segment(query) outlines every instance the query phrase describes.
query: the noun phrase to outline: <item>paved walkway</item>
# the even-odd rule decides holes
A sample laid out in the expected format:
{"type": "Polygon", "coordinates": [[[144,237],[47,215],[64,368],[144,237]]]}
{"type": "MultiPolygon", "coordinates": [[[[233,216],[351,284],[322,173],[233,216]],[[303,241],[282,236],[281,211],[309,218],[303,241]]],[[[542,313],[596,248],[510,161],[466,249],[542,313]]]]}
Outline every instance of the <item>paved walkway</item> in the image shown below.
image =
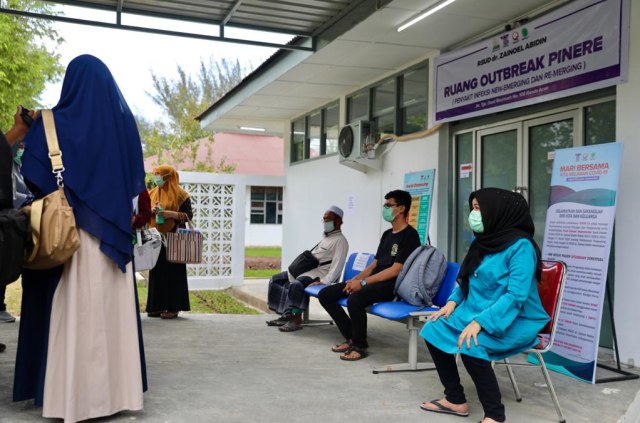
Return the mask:
{"type": "MultiPolygon", "coordinates": [[[[309,327],[287,335],[265,325],[268,315],[196,315],[186,314],[177,319],[168,321],[142,318],[150,389],[145,395],[145,411],[121,413],[99,422],[220,422],[225,423],[280,422],[447,423],[463,422],[458,417],[429,414],[417,408],[422,401],[439,397],[443,391],[434,372],[371,374],[372,366],[405,361],[406,357],[406,332],[402,324],[374,317],[369,318],[370,357],[352,364],[341,360],[328,348],[340,340],[335,326],[309,327]]],[[[592,386],[557,374],[551,374],[568,422],[637,422],[635,399],[640,388],[640,381],[620,382],[592,386]]],[[[516,402],[505,370],[499,367],[497,374],[502,388],[509,422],[520,423],[558,421],[539,371],[534,369],[515,369],[524,399],[521,403],[516,402]]],[[[19,323],[0,325],[0,339],[9,346],[7,352],[0,354],[0,423],[35,422],[47,421],[29,402],[15,403],[11,401],[11,388],[19,323]]],[[[483,417],[474,388],[463,369],[461,375],[471,404],[471,417],[463,421],[475,423],[483,417]]],[[[259,296],[266,293],[266,281],[252,280],[241,289],[247,295],[259,296]]],[[[311,305],[312,318],[324,318],[321,307],[316,303],[311,305]]],[[[420,361],[429,361],[426,348],[421,348],[420,361]]]]}

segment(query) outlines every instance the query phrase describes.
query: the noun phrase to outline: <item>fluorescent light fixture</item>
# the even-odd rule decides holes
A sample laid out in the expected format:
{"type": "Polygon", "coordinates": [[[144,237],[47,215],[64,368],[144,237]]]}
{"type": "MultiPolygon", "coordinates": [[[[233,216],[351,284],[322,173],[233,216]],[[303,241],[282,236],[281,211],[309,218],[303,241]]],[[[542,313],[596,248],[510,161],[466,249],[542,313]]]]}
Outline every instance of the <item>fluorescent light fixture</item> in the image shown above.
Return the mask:
{"type": "Polygon", "coordinates": [[[431,15],[437,12],[447,6],[451,4],[457,0],[445,0],[427,9],[414,18],[403,24],[397,28],[397,32],[400,32],[409,27],[431,15]]]}
{"type": "Polygon", "coordinates": [[[239,129],[249,131],[261,132],[265,132],[266,130],[265,128],[255,127],[240,126],[239,129]]]}

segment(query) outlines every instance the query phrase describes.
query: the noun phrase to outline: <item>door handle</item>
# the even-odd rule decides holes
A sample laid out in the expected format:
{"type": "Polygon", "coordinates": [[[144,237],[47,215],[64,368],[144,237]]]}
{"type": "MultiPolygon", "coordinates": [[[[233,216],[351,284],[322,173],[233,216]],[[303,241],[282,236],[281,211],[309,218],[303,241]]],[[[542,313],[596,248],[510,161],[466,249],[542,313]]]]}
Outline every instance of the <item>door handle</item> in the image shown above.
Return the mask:
{"type": "Polygon", "coordinates": [[[515,186],[513,190],[513,191],[518,193],[522,195],[528,190],[526,186],[515,186]]]}

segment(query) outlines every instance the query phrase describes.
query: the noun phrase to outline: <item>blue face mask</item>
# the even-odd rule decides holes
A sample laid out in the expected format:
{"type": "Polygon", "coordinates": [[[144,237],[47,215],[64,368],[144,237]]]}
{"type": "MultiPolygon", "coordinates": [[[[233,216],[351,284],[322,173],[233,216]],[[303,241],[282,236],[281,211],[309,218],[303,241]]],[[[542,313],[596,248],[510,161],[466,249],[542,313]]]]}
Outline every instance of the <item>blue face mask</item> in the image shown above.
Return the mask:
{"type": "Polygon", "coordinates": [[[476,233],[483,233],[484,231],[484,227],[483,225],[481,212],[478,210],[472,210],[469,215],[468,220],[469,225],[472,231],[476,233]]]}
{"type": "Polygon", "coordinates": [[[162,176],[160,175],[155,175],[153,180],[154,184],[158,187],[162,187],[165,183],[165,182],[162,176]]]}
{"type": "Polygon", "coordinates": [[[386,208],[387,207],[383,207],[382,212],[382,216],[384,220],[388,222],[392,222],[394,220],[393,209],[392,207],[386,208]]]}

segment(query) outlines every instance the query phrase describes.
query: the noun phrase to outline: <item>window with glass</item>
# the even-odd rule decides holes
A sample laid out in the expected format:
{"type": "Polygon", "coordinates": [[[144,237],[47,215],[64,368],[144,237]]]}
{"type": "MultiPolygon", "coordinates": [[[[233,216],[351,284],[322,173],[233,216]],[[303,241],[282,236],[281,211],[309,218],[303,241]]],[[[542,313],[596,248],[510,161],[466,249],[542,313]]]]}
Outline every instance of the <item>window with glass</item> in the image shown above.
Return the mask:
{"type": "Polygon", "coordinates": [[[369,90],[367,89],[347,98],[347,123],[354,122],[358,120],[369,120],[369,90]]]}
{"type": "Polygon", "coordinates": [[[377,86],[373,87],[372,91],[373,103],[372,118],[378,133],[384,133],[395,134],[396,110],[396,91],[396,78],[384,82],[377,86]]]}
{"type": "Polygon", "coordinates": [[[305,159],[305,117],[297,120],[292,123],[291,146],[291,162],[295,162],[300,161],[305,159]]]}
{"type": "Polygon", "coordinates": [[[251,201],[250,222],[253,224],[282,224],[282,204],[283,194],[282,187],[257,187],[253,186],[251,189],[251,201]]]}
{"type": "Polygon", "coordinates": [[[590,145],[606,143],[615,141],[615,128],[616,104],[614,99],[606,102],[588,106],[584,108],[585,142],[586,145],[590,145]]]}
{"type": "MultiPolygon", "coordinates": [[[[428,79],[428,64],[424,63],[418,66],[354,93],[346,98],[346,124],[361,120],[371,122],[377,134],[384,133],[402,135],[427,130],[427,119],[428,103],[427,99],[428,79]]],[[[339,102],[337,101],[296,120],[292,123],[291,146],[291,163],[338,153],[338,147],[340,112],[339,102]]]]}
{"type": "Polygon", "coordinates": [[[427,129],[427,113],[428,67],[425,65],[404,74],[400,79],[401,92],[400,99],[400,127],[398,133],[400,135],[422,131],[427,129]]]}
{"type": "Polygon", "coordinates": [[[335,103],[325,109],[325,138],[326,142],[325,145],[326,149],[325,154],[330,154],[337,153],[338,151],[339,122],[339,104],[335,103]]]}
{"type": "Polygon", "coordinates": [[[339,102],[334,102],[329,105],[321,109],[314,111],[307,115],[298,119],[292,123],[291,144],[291,162],[293,163],[307,159],[320,157],[329,154],[335,154],[338,150],[339,120],[339,102]]]}
{"type": "Polygon", "coordinates": [[[308,120],[309,128],[308,126],[309,142],[309,158],[319,157],[321,154],[321,140],[322,133],[321,129],[322,119],[322,111],[317,111],[309,116],[308,120]]]}
{"type": "Polygon", "coordinates": [[[373,86],[359,91],[347,97],[347,124],[360,120],[372,121],[377,133],[389,133],[401,135],[427,130],[428,92],[428,64],[424,63],[419,66],[408,70],[391,78],[378,83],[373,86]]]}

